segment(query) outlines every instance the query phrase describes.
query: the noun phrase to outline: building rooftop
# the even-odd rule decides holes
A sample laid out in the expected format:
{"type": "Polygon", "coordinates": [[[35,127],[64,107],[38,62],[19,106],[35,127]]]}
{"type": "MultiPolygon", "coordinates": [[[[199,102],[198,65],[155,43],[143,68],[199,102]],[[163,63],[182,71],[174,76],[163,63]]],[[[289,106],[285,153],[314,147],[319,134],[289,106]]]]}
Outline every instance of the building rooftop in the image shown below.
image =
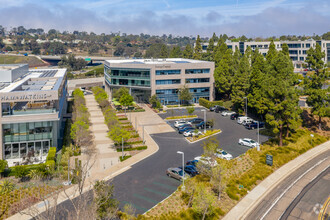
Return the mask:
{"type": "Polygon", "coordinates": [[[21,91],[38,91],[53,90],[57,90],[59,87],[65,75],[66,71],[66,69],[36,69],[34,70],[30,70],[25,74],[11,83],[0,83],[0,93],[8,92],[21,91]]]}
{"type": "Polygon", "coordinates": [[[208,61],[194,60],[190,59],[176,58],[168,58],[164,59],[133,59],[115,60],[108,60],[106,61],[112,64],[148,64],[152,65],[157,64],[173,64],[192,63],[209,63],[208,61]]]}
{"type": "Polygon", "coordinates": [[[1,64],[0,67],[0,71],[3,70],[13,70],[22,66],[26,64],[1,64]]]}

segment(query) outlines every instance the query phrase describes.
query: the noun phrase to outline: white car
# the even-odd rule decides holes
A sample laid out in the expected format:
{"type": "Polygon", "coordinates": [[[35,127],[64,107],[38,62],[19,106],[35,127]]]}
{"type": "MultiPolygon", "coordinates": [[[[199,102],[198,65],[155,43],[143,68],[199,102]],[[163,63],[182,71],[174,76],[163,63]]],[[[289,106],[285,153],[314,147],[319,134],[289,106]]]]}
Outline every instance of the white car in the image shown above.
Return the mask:
{"type": "Polygon", "coordinates": [[[242,125],[250,124],[251,123],[256,122],[256,121],[250,118],[246,119],[242,122],[242,125]]]}
{"type": "Polygon", "coordinates": [[[217,149],[216,154],[215,152],[215,156],[217,156],[219,158],[229,160],[233,159],[233,156],[225,151],[220,149],[217,149]]]}
{"type": "Polygon", "coordinates": [[[259,146],[259,143],[251,139],[247,138],[242,138],[244,139],[239,139],[238,144],[245,146],[247,146],[251,148],[253,148],[259,146]]]}
{"type": "Polygon", "coordinates": [[[229,116],[235,113],[236,112],[230,111],[224,111],[220,114],[223,116],[229,116]]]}
{"type": "Polygon", "coordinates": [[[209,166],[213,167],[218,165],[217,161],[212,159],[209,157],[197,156],[199,157],[195,157],[194,160],[198,160],[197,161],[207,165],[211,165],[209,166]]]}
{"type": "Polygon", "coordinates": [[[177,128],[181,126],[182,125],[187,124],[187,122],[182,120],[178,121],[175,121],[174,126],[175,127],[177,128]]]}
{"type": "Polygon", "coordinates": [[[195,132],[194,130],[189,130],[191,131],[186,131],[182,134],[186,137],[191,136],[195,137],[193,136],[198,136],[202,134],[203,133],[199,131],[195,132]]]}

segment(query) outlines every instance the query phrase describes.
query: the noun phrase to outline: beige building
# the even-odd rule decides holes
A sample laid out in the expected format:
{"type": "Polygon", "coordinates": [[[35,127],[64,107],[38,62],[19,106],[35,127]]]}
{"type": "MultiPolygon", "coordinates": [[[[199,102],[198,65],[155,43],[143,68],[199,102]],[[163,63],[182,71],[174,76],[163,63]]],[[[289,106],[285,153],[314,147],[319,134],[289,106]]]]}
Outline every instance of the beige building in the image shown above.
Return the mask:
{"type": "Polygon", "coordinates": [[[24,162],[27,157],[32,158],[33,162],[38,163],[45,161],[49,148],[53,146],[59,147],[61,141],[59,136],[62,132],[62,123],[63,114],[66,110],[67,86],[66,73],[66,69],[37,69],[29,70],[27,64],[10,64],[8,65],[0,65],[0,110],[1,114],[0,121],[0,158],[7,160],[10,166],[24,162]]]}
{"type": "Polygon", "coordinates": [[[106,90],[111,96],[113,89],[124,87],[128,88],[136,101],[141,102],[148,101],[150,96],[156,94],[157,96],[164,105],[171,104],[177,104],[180,102],[178,97],[179,89],[185,85],[189,90],[194,98],[190,101],[197,104],[200,97],[213,101],[214,97],[214,80],[213,76],[214,70],[214,63],[205,61],[176,58],[172,58],[170,59],[140,59],[118,60],[107,60],[105,63],[105,84],[106,90]]]}

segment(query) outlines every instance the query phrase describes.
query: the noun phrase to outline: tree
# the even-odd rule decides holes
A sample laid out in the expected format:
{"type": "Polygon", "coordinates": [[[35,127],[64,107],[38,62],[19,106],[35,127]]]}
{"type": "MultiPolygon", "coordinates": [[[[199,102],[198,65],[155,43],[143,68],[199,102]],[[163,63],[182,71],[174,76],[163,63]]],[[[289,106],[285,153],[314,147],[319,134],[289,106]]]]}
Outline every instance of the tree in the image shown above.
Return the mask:
{"type": "Polygon", "coordinates": [[[129,94],[129,90],[125,87],[122,87],[113,91],[113,98],[115,98],[119,100],[120,98],[121,97],[125,94],[129,94]]]}
{"type": "Polygon", "coordinates": [[[196,190],[195,196],[194,196],[192,208],[198,213],[202,214],[202,220],[204,220],[207,214],[212,214],[214,211],[214,207],[216,204],[215,202],[216,200],[212,193],[207,189],[205,185],[201,184],[198,184],[196,190]]]}
{"type": "Polygon", "coordinates": [[[133,104],[133,97],[130,95],[126,93],[125,95],[124,93],[124,95],[120,97],[119,101],[121,104],[121,105],[125,106],[125,116],[126,114],[126,110],[127,106],[129,106],[133,104]]]}
{"type": "Polygon", "coordinates": [[[153,109],[154,108],[155,108],[160,105],[160,101],[158,99],[156,94],[155,94],[149,98],[149,102],[151,103],[153,109]]]}
{"type": "Polygon", "coordinates": [[[194,50],[193,59],[200,60],[202,55],[202,49],[200,36],[198,34],[197,38],[196,43],[194,50]]]}
{"type": "Polygon", "coordinates": [[[108,135],[113,141],[119,145],[122,141],[123,140],[124,142],[130,138],[130,132],[124,129],[119,125],[115,125],[117,126],[113,126],[111,130],[109,131],[108,135]]]}
{"type": "Polygon", "coordinates": [[[283,43],[282,46],[282,53],[283,53],[288,56],[289,56],[289,48],[287,44],[285,43],[283,43]]]}
{"type": "Polygon", "coordinates": [[[172,58],[178,58],[182,56],[182,54],[181,50],[179,46],[175,46],[171,49],[169,57],[172,58]]]}
{"type": "Polygon", "coordinates": [[[8,162],[5,160],[0,160],[0,179],[2,177],[2,173],[4,172],[8,165],[8,162]]]}
{"type": "Polygon", "coordinates": [[[178,96],[180,101],[183,100],[183,104],[185,104],[189,102],[192,98],[192,94],[190,93],[189,88],[185,87],[187,86],[185,84],[183,87],[179,89],[179,96],[178,96]]]}
{"type": "Polygon", "coordinates": [[[274,40],[272,40],[269,46],[269,49],[266,56],[266,59],[268,63],[271,63],[273,59],[277,54],[277,49],[276,51],[275,45],[273,41],[274,40]]]}
{"type": "Polygon", "coordinates": [[[212,168],[211,181],[210,181],[212,185],[213,190],[218,194],[218,200],[220,200],[221,196],[222,189],[225,187],[225,184],[222,177],[223,173],[223,170],[221,166],[220,165],[212,168]]]}
{"type": "Polygon", "coordinates": [[[96,181],[96,182],[93,189],[94,195],[94,203],[96,208],[96,212],[98,217],[98,219],[113,219],[114,215],[115,217],[117,212],[119,202],[115,199],[113,194],[114,192],[114,187],[112,184],[108,184],[106,181],[102,180],[100,181],[96,181]]]}
{"type": "Polygon", "coordinates": [[[194,107],[187,107],[186,109],[189,115],[194,114],[192,113],[196,110],[195,109],[194,107]]]}
{"type": "Polygon", "coordinates": [[[160,56],[158,57],[163,58],[168,58],[168,50],[166,45],[164,44],[162,44],[160,52],[160,56]]]}
{"type": "Polygon", "coordinates": [[[219,64],[222,59],[222,58],[225,54],[228,49],[227,45],[226,44],[223,40],[219,40],[217,45],[215,49],[214,56],[215,66],[217,67],[221,64],[219,64]]]}
{"type": "Polygon", "coordinates": [[[16,166],[15,169],[15,177],[20,179],[20,181],[24,181],[24,180],[27,176],[29,172],[28,171],[26,168],[27,167],[21,166],[16,166]]]}
{"type": "Polygon", "coordinates": [[[322,52],[321,47],[317,42],[316,45],[315,50],[312,46],[308,51],[307,49],[307,56],[305,61],[308,65],[311,68],[316,70],[317,73],[319,70],[323,70],[325,67],[324,61],[323,60],[325,56],[325,52],[322,52]]]}
{"type": "Polygon", "coordinates": [[[183,52],[183,58],[192,59],[193,57],[193,50],[190,44],[187,44],[183,52]]]}

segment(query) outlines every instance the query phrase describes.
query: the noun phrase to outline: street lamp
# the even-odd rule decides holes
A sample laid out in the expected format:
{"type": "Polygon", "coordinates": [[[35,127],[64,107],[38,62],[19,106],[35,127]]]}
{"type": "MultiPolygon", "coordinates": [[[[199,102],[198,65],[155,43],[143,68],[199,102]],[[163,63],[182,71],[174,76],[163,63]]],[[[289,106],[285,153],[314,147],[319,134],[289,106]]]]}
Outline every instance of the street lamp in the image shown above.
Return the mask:
{"type": "Polygon", "coordinates": [[[259,120],[258,122],[258,140],[257,151],[260,151],[260,147],[259,136],[259,128],[260,130],[259,124],[259,120]]]}
{"type": "Polygon", "coordinates": [[[245,112],[246,116],[248,116],[247,109],[247,97],[243,97],[246,101],[245,105],[246,103],[245,112]]]}
{"type": "Polygon", "coordinates": [[[203,109],[200,111],[204,112],[204,133],[206,133],[206,111],[207,110],[203,109]]]}
{"type": "Polygon", "coordinates": [[[182,190],[184,191],[185,190],[184,181],[185,176],[184,167],[184,152],[178,151],[177,152],[178,154],[182,154],[182,165],[183,179],[182,177],[183,183],[182,190]]]}

